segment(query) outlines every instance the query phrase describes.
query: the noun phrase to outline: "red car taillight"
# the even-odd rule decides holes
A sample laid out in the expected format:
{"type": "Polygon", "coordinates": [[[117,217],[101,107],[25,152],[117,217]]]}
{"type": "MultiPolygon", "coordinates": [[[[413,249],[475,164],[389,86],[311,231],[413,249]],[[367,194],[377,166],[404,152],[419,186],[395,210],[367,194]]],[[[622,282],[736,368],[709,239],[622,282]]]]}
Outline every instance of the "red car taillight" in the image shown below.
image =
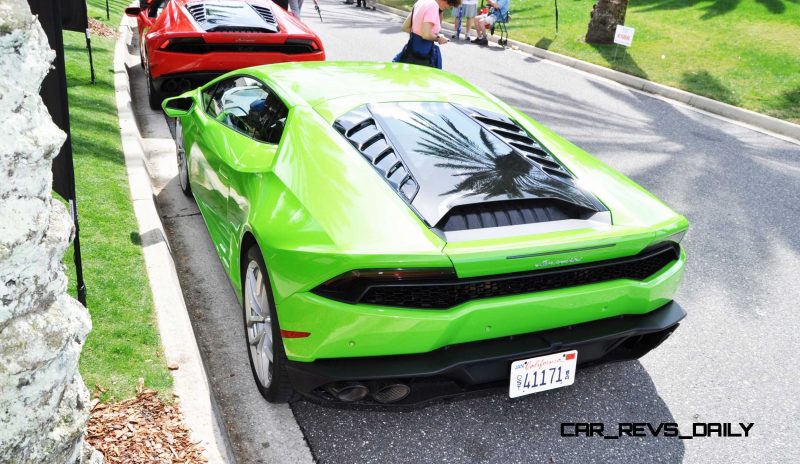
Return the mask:
{"type": "Polygon", "coordinates": [[[202,37],[174,37],[164,41],[159,45],[158,49],[164,51],[171,51],[183,53],[204,53],[205,51],[206,44],[202,37]]]}

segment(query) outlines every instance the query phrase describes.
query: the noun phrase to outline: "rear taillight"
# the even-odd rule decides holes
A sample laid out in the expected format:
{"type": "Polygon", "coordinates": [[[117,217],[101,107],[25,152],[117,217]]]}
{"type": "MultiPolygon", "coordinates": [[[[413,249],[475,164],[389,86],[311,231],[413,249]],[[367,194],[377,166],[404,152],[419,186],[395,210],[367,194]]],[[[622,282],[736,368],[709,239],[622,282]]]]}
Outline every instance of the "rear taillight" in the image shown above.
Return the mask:
{"type": "Polygon", "coordinates": [[[309,39],[296,39],[290,38],[283,42],[287,45],[296,45],[313,46],[313,41],[309,39]]]}
{"type": "Polygon", "coordinates": [[[205,53],[206,44],[202,37],[174,37],[164,41],[158,48],[164,51],[170,51],[184,53],[205,53]]]}
{"type": "Polygon", "coordinates": [[[289,38],[284,43],[284,45],[301,50],[306,49],[303,51],[307,52],[318,51],[319,47],[317,43],[313,40],[309,39],[305,39],[289,38]]]}
{"type": "Polygon", "coordinates": [[[451,281],[457,277],[453,268],[428,268],[406,269],[381,269],[353,270],[340,275],[314,288],[311,292],[324,297],[353,304],[359,302],[361,298],[372,286],[399,285],[417,285],[429,283],[440,283],[446,281],[451,281]]]}

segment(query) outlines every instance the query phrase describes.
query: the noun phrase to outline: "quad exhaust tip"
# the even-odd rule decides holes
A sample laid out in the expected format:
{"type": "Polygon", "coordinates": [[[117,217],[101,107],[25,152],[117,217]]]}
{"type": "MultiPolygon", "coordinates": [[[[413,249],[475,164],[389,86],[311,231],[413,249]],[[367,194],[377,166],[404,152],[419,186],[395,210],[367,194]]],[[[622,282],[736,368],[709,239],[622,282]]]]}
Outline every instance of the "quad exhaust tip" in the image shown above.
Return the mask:
{"type": "Polygon", "coordinates": [[[356,382],[348,382],[343,384],[333,384],[326,387],[326,391],[339,401],[346,402],[352,402],[359,401],[366,397],[369,393],[369,389],[363,384],[356,382]]]}
{"type": "Polygon", "coordinates": [[[411,393],[411,388],[406,384],[395,381],[383,382],[370,382],[366,385],[360,382],[354,381],[349,382],[336,382],[329,384],[324,387],[325,392],[338,401],[349,403],[363,400],[369,395],[373,401],[383,404],[393,403],[398,402],[406,398],[411,393]]]}
{"type": "Polygon", "coordinates": [[[385,404],[388,403],[394,403],[402,400],[408,396],[411,390],[408,385],[401,383],[386,383],[378,386],[372,390],[371,397],[377,402],[385,404]]]}

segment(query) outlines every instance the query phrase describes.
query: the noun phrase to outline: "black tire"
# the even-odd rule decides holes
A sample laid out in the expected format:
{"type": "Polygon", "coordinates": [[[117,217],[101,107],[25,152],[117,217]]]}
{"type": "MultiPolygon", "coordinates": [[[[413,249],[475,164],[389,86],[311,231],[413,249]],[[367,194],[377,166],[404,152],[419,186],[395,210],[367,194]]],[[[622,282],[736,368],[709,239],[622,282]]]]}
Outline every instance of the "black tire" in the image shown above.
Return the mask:
{"type": "Polygon", "coordinates": [[[290,382],[286,366],[287,360],[279,328],[271,287],[263,258],[257,245],[253,245],[248,250],[242,268],[242,303],[244,326],[246,335],[245,340],[252,374],[259,391],[266,400],[272,403],[287,403],[293,395],[293,388],[290,382]],[[266,293],[268,308],[271,319],[271,324],[273,359],[268,368],[269,376],[269,382],[263,382],[259,377],[253,357],[253,347],[250,342],[251,333],[248,324],[249,310],[247,306],[247,274],[252,263],[257,266],[261,274],[262,291],[266,293]]]}
{"type": "Polygon", "coordinates": [[[191,187],[189,180],[188,169],[188,160],[186,156],[180,119],[176,119],[175,139],[177,163],[179,172],[178,175],[179,185],[184,195],[191,197],[192,194],[191,187]]]}
{"type": "Polygon", "coordinates": [[[161,104],[163,100],[163,96],[157,91],[155,87],[149,72],[149,68],[146,68],[146,75],[148,90],[148,94],[149,106],[154,110],[158,111],[162,109],[161,104]]]}

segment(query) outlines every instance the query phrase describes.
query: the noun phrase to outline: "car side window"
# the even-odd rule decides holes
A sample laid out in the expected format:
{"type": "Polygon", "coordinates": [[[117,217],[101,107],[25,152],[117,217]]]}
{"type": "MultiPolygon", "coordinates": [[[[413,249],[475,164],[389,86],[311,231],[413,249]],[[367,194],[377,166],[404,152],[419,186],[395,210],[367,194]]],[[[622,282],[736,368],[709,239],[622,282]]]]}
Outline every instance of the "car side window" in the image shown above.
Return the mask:
{"type": "Polygon", "coordinates": [[[256,138],[265,142],[275,144],[279,143],[283,132],[288,114],[288,109],[278,97],[271,92],[264,105],[264,110],[258,116],[260,121],[259,126],[259,131],[256,135],[256,138]]]}
{"type": "Polygon", "coordinates": [[[212,106],[214,93],[218,86],[218,84],[214,84],[206,88],[201,91],[202,105],[203,108],[210,116],[215,117],[217,113],[216,108],[212,106]]]}
{"type": "Polygon", "coordinates": [[[260,141],[273,144],[279,143],[284,128],[288,110],[281,100],[260,81],[246,76],[238,76],[218,83],[214,88],[210,88],[203,92],[204,103],[208,114],[220,122],[243,134],[260,141]]]}
{"type": "Polygon", "coordinates": [[[157,0],[152,3],[148,12],[148,16],[151,18],[155,18],[159,16],[170,0],[157,0]]]}

